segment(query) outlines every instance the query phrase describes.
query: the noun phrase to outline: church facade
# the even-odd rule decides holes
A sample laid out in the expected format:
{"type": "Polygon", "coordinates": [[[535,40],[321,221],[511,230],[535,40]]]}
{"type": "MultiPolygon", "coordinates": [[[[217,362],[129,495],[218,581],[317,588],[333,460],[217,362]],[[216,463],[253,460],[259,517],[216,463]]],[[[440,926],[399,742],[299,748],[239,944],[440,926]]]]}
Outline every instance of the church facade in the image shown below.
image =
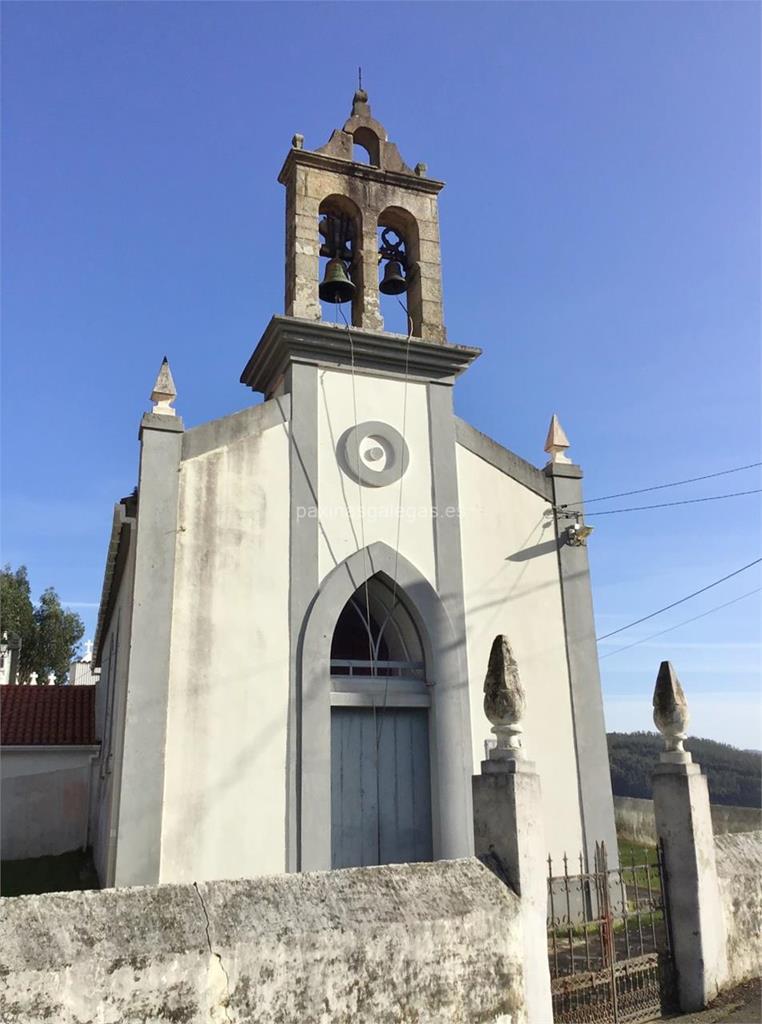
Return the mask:
{"type": "Polygon", "coordinates": [[[544,823],[550,854],[589,852],[598,840],[616,845],[586,546],[576,520],[555,510],[581,501],[581,470],[563,455],[567,443],[556,423],[549,437],[550,463],[536,469],[453,414],[453,387],[480,352],[447,340],[442,309],[437,198],[443,184],[406,165],[358,91],[349,120],[322,148],[311,152],[296,135],[279,177],[286,190],[286,314],[273,316],[240,379],[265,400],[240,412],[187,430],[173,408],[177,393],[166,361],[153,390],[154,409],[143,416],[137,492],[116,504],[95,644],[95,664],[101,668],[97,712],[101,751],[93,850],[104,886],[186,881],[472,855],[471,782],[491,733],[482,709],[484,676],[494,635],[508,635],[528,698],[523,741],[542,779],[544,823]],[[408,335],[385,332],[380,296],[399,296],[408,317],[408,335]]]}

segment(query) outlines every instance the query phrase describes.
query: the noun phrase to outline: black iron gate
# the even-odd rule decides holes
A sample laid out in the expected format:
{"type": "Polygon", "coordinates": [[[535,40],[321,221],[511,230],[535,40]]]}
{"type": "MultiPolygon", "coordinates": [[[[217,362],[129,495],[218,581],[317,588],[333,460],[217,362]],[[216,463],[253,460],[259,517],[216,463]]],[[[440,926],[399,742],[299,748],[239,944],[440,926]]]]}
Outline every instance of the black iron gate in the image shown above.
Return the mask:
{"type": "Polygon", "coordinates": [[[593,871],[585,871],[581,854],[578,874],[570,874],[567,856],[563,857],[563,874],[554,875],[552,859],[548,857],[548,945],[555,1024],[638,1024],[661,1016],[674,1005],[674,978],[662,851],[658,847],[651,859],[645,856],[613,870],[608,867],[605,843],[597,844],[593,871]]]}

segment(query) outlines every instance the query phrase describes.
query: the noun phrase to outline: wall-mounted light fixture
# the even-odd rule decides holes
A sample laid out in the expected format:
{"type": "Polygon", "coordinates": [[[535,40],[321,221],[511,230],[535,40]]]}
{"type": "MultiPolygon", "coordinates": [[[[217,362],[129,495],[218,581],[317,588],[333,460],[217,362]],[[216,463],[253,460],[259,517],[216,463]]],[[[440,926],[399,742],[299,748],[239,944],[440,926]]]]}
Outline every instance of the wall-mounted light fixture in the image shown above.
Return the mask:
{"type": "Polygon", "coordinates": [[[594,527],[581,524],[578,522],[567,527],[565,533],[566,543],[572,546],[586,546],[587,538],[592,534],[594,527]]]}

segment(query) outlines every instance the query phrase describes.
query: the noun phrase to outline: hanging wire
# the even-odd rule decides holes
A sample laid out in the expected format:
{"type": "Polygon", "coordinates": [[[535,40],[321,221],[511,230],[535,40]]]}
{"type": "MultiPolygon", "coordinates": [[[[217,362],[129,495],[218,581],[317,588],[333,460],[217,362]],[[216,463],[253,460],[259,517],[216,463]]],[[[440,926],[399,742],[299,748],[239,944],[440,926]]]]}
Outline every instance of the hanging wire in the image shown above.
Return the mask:
{"type": "MultiPolygon", "coordinates": [[[[640,506],[589,513],[585,513],[586,518],[620,513],[659,509],[669,507],[713,501],[747,495],[762,493],[762,487],[751,490],[720,495],[697,498],[645,506],[640,506]]],[[[562,513],[568,506],[562,506],[557,510],[562,513]]],[[[581,514],[569,509],[568,515],[581,514]]]]}
{"type": "MultiPolygon", "coordinates": [[[[358,478],[357,486],[358,490],[358,498],[360,517],[360,530],[363,562],[364,587],[369,647],[369,655],[371,676],[376,676],[376,661],[374,657],[370,618],[370,609],[368,583],[367,553],[365,538],[363,500],[362,502],[362,485],[358,478]]],[[[354,342],[349,323],[340,304],[336,302],[336,307],[344,322],[350,346],[351,376],[354,425],[356,438],[358,425],[355,367],[354,342]]]]}
{"type": "MultiPolygon", "coordinates": [[[[381,631],[385,628],[388,619],[393,616],[397,605],[397,584],[399,549],[401,533],[403,490],[404,473],[401,473],[399,482],[398,513],[395,546],[393,583],[391,609],[384,621],[381,631]]],[[[404,450],[406,443],[407,399],[409,375],[409,353],[413,327],[412,320],[407,307],[401,300],[397,299],[399,304],[406,314],[408,330],[405,348],[405,368],[403,388],[402,444],[404,450]]],[[[388,675],[385,682],[382,710],[386,709],[388,699],[389,683],[388,675]]],[[[381,725],[377,732],[377,747],[380,741],[380,730],[383,726],[383,716],[381,716],[381,725]]]]}
{"type": "Polygon", "coordinates": [[[662,636],[690,623],[697,621],[713,613],[730,606],[761,591],[762,587],[758,587],[729,601],[714,607],[700,614],[661,631],[643,638],[628,645],[619,648],[615,650],[599,656],[599,660],[615,655],[644,643],[662,636]]]}
{"type": "Polygon", "coordinates": [[[711,479],[762,466],[762,461],[750,464],[696,477],[624,492],[574,502],[561,506],[561,508],[569,508],[576,505],[587,505],[591,503],[663,489],[711,479]]]}
{"type": "Polygon", "coordinates": [[[694,597],[709,590],[723,582],[736,576],[754,566],[762,562],[762,558],[758,558],[729,574],[690,594],[641,618],[608,633],[600,637],[596,638],[598,642],[631,628],[689,600],[694,597]]]}

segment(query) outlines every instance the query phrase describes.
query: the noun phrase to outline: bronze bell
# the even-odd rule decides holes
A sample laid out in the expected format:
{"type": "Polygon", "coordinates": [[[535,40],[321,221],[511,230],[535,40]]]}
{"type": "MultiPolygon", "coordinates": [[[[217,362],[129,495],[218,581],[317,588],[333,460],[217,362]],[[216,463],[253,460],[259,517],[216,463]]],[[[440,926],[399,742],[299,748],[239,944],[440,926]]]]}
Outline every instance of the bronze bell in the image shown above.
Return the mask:
{"type": "Polygon", "coordinates": [[[355,286],[349,277],[343,260],[339,258],[331,258],[326,265],[323,281],[319,284],[319,296],[321,300],[335,304],[342,304],[352,300],[356,290],[355,286]]]}
{"type": "Polygon", "coordinates": [[[389,260],[386,264],[383,278],[379,286],[379,290],[384,294],[389,295],[399,295],[407,290],[407,282],[403,274],[401,262],[395,260],[389,260]]]}

